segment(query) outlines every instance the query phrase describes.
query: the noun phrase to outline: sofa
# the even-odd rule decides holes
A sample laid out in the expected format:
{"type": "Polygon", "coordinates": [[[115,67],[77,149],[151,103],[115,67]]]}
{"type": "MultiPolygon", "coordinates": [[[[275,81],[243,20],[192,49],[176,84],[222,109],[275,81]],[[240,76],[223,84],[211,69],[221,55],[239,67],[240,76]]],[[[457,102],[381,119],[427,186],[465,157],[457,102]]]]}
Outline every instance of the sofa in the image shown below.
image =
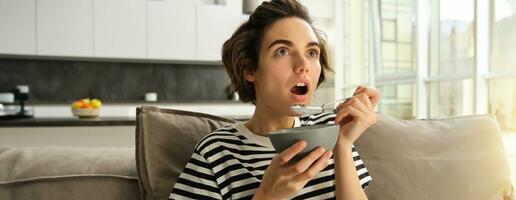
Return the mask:
{"type": "MultiPolygon", "coordinates": [[[[217,128],[240,122],[233,120],[201,113],[159,108],[151,106],[137,107],[135,138],[136,142],[135,148],[91,148],[45,147],[23,148],[0,147],[0,199],[142,199],[146,200],[167,199],[173,185],[193,151],[194,145],[205,135],[217,128]]],[[[514,199],[510,173],[501,138],[501,133],[495,119],[488,115],[459,117],[435,120],[402,120],[380,114],[377,123],[368,129],[355,144],[373,180],[365,192],[370,199],[423,200],[447,199],[500,200],[514,199]]]]}

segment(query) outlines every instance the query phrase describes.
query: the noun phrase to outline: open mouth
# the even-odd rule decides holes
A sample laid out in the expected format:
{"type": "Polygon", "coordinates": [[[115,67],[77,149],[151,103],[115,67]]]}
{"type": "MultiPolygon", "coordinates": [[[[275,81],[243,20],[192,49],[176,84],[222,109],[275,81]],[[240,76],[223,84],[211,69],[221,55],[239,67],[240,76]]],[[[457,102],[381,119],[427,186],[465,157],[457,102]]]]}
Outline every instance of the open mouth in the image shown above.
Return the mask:
{"type": "Polygon", "coordinates": [[[308,93],[308,88],[306,84],[307,83],[298,83],[298,84],[291,88],[290,91],[292,94],[299,95],[304,95],[308,93]]]}

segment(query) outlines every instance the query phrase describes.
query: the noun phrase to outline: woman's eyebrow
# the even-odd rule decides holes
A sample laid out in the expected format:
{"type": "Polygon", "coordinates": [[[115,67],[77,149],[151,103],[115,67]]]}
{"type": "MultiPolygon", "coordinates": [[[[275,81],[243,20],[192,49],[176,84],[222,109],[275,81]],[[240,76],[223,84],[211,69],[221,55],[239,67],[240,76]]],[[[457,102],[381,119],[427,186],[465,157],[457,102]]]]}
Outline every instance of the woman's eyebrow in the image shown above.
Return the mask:
{"type": "Polygon", "coordinates": [[[288,46],[293,46],[293,43],[291,41],[282,39],[278,39],[280,40],[276,40],[271,43],[268,48],[269,49],[273,46],[277,44],[284,44],[288,46]]]}
{"type": "MultiPolygon", "coordinates": [[[[271,43],[268,48],[269,49],[273,46],[277,44],[284,44],[288,46],[293,46],[293,43],[291,41],[282,39],[278,39],[280,40],[276,40],[271,43]]],[[[312,41],[314,42],[310,42],[305,46],[307,47],[311,47],[313,46],[320,47],[320,44],[318,42],[312,41]]]]}
{"type": "Polygon", "coordinates": [[[310,47],[315,46],[320,48],[320,44],[317,42],[311,42],[307,44],[306,47],[310,47]]]}

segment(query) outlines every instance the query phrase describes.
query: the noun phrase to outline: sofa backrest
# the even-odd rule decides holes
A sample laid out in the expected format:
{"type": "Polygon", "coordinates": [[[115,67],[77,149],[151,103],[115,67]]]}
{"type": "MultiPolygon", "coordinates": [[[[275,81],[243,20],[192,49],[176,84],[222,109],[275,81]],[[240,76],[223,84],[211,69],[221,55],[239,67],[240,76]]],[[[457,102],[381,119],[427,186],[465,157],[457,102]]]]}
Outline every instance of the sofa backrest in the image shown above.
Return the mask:
{"type": "Polygon", "coordinates": [[[136,162],[139,182],[140,192],[142,199],[167,199],[176,180],[186,164],[188,162],[196,144],[204,136],[218,128],[236,123],[232,120],[206,114],[200,113],[168,109],[162,109],[152,106],[144,106],[137,108],[136,127],[136,162]]]}
{"type": "Polygon", "coordinates": [[[501,137],[501,132],[495,119],[491,116],[470,116],[436,120],[402,120],[387,116],[380,116],[378,121],[363,134],[355,144],[373,180],[366,192],[369,199],[400,200],[404,199],[431,200],[461,199],[476,200],[500,200],[511,195],[512,188],[509,168],[501,137]]]}
{"type": "MultiPolygon", "coordinates": [[[[474,116],[437,120],[402,120],[380,114],[378,122],[367,130],[355,144],[373,180],[366,191],[369,199],[423,200],[428,199],[457,199],[480,200],[503,199],[504,194],[509,195],[512,190],[509,168],[504,151],[499,128],[495,120],[489,116],[474,116]]],[[[189,159],[198,140],[218,127],[234,124],[235,121],[205,114],[143,106],[137,110],[136,147],[136,159],[141,192],[145,199],[167,199],[175,181],[189,159]]]]}
{"type": "Polygon", "coordinates": [[[135,200],[139,199],[138,179],[135,167],[134,148],[130,147],[97,147],[93,148],[85,147],[71,147],[46,146],[42,147],[0,147],[0,200],[57,200],[62,199],[85,200],[116,200],[120,199],[129,200],[135,200]]]}

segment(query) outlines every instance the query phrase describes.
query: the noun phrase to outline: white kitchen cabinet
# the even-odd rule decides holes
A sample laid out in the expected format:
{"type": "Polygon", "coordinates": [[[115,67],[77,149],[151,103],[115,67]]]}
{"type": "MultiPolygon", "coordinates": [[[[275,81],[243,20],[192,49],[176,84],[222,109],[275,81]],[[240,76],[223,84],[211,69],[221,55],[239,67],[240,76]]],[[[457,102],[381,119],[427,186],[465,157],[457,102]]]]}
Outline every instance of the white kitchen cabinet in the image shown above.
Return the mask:
{"type": "Polygon", "coordinates": [[[135,58],[142,59],[146,58],[146,0],[94,0],[94,56],[97,57],[120,58],[135,58]]]}
{"type": "Polygon", "coordinates": [[[210,61],[221,60],[221,49],[223,44],[231,35],[241,23],[242,13],[237,9],[231,7],[216,5],[199,5],[197,8],[197,42],[196,46],[197,54],[197,60],[205,60],[210,61]]]}
{"type": "Polygon", "coordinates": [[[37,0],[37,31],[37,55],[64,56],[93,56],[93,0],[37,0]]]}
{"type": "Polygon", "coordinates": [[[231,6],[206,4],[199,0],[84,0],[0,0],[0,54],[53,56],[68,57],[134,59],[191,60],[204,61],[217,61],[221,59],[221,48],[223,44],[242,22],[241,3],[236,0],[232,0],[231,6]]]}
{"type": "Polygon", "coordinates": [[[195,24],[196,20],[195,8],[196,4],[194,1],[176,0],[166,0],[160,1],[150,0],[147,5],[147,32],[148,36],[147,43],[147,55],[149,59],[161,59],[184,60],[195,60],[196,48],[196,28],[195,24]]]}
{"type": "Polygon", "coordinates": [[[0,54],[12,54],[33,55],[36,51],[36,34],[35,27],[36,29],[35,14],[35,0],[0,0],[0,54]]]}

